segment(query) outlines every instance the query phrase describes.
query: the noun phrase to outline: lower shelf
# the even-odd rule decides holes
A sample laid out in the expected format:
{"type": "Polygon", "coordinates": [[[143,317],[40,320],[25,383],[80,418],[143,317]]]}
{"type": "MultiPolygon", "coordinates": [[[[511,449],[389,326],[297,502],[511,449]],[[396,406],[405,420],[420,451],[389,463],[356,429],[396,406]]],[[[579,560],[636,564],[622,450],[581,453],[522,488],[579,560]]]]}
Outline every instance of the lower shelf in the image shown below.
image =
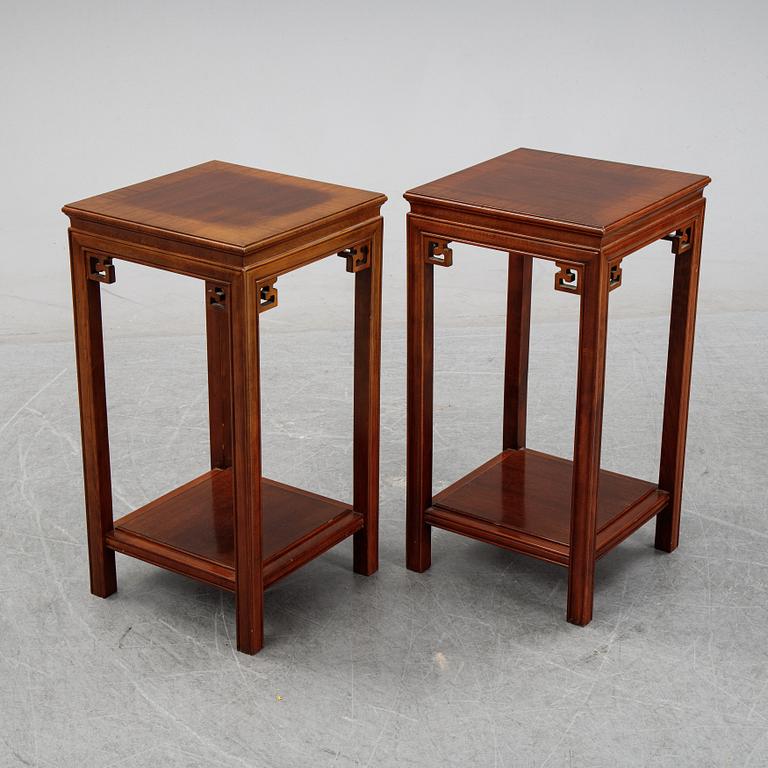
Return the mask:
{"type": "MultiPolygon", "coordinates": [[[[568,566],[570,537],[572,461],[527,449],[505,451],[436,495],[425,516],[429,524],[556,563],[568,566]]],[[[597,556],[603,555],[665,508],[670,496],[652,483],[612,472],[600,470],[597,519],[597,556]]]]}
{"type": "MultiPolygon", "coordinates": [[[[215,469],[115,521],[114,529],[107,537],[107,545],[112,549],[179,573],[231,590],[235,590],[235,561],[232,469],[215,469]]],[[[287,485],[262,479],[262,562],[264,585],[268,586],[333,546],[363,527],[363,518],[346,504],[287,485]]]]}

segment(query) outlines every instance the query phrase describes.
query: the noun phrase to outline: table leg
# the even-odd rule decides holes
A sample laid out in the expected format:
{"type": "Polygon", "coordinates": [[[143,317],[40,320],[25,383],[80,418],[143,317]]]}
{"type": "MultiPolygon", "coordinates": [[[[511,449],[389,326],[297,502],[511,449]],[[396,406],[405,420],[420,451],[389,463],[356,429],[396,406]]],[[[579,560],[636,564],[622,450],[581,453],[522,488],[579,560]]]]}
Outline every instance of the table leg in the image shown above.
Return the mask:
{"type": "Polygon", "coordinates": [[[532,256],[510,252],[509,258],[504,393],[503,428],[503,449],[518,449],[525,447],[526,435],[527,391],[531,303],[532,256]]]}
{"type": "Polygon", "coordinates": [[[584,626],[591,621],[594,589],[597,508],[600,461],[607,327],[608,296],[609,286],[607,263],[599,253],[594,260],[579,270],[579,280],[583,279],[581,294],[577,392],[572,489],[567,619],[573,623],[584,626]]]}
{"type": "Polygon", "coordinates": [[[704,209],[691,224],[691,246],[686,249],[677,247],[674,271],[663,421],[659,479],[659,487],[670,494],[669,504],[656,518],[655,548],[671,553],[678,546],[684,469],[685,450],[691,377],[700,260],[703,232],[704,209]]]}
{"type": "Polygon", "coordinates": [[[70,252],[82,444],[87,531],[91,593],[106,598],[117,590],[114,551],[106,547],[105,537],[113,528],[111,477],[109,449],[100,291],[100,282],[106,280],[98,270],[101,265],[97,258],[84,250],[70,233],[70,252]]]}
{"type": "Polygon", "coordinates": [[[250,654],[258,652],[263,645],[263,591],[261,539],[261,459],[258,289],[255,278],[247,273],[236,275],[228,287],[229,295],[224,297],[230,304],[228,315],[231,332],[231,379],[233,451],[236,594],[237,645],[239,651],[250,654]]]}
{"type": "Polygon", "coordinates": [[[226,301],[222,301],[224,289],[216,282],[206,282],[206,321],[210,448],[212,468],[225,468],[232,465],[231,433],[232,425],[230,355],[229,307],[226,301]]]}
{"type": "Polygon", "coordinates": [[[381,219],[369,245],[370,266],[355,273],[354,372],[353,461],[353,504],[355,511],[363,515],[366,526],[353,535],[353,568],[356,573],[370,575],[378,569],[379,445],[380,397],[381,300],[382,240],[383,232],[382,221],[381,219]]]}
{"type": "Polygon", "coordinates": [[[434,340],[433,293],[433,265],[426,261],[426,240],[408,215],[407,279],[408,345],[407,400],[407,499],[406,522],[406,562],[408,569],[423,573],[431,565],[431,527],[424,522],[424,512],[432,503],[433,401],[433,344],[434,340]]]}

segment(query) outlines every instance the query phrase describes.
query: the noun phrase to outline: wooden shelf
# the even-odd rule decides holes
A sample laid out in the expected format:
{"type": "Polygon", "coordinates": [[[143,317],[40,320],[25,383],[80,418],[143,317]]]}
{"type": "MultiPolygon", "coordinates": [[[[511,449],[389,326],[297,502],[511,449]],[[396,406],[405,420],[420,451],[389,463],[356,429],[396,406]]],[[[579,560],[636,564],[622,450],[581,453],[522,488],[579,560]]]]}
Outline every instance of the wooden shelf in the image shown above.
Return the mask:
{"type": "MultiPolygon", "coordinates": [[[[528,449],[504,451],[435,496],[424,518],[429,524],[559,564],[568,565],[569,551],[572,462],[528,449]]],[[[597,557],[602,556],[663,509],[670,497],[653,483],[602,470],[600,474],[597,520],[597,557]]]]}
{"type": "MultiPolygon", "coordinates": [[[[214,469],[116,521],[106,540],[109,548],[165,568],[229,590],[235,590],[235,558],[231,469],[214,469]]],[[[333,546],[363,527],[363,517],[343,503],[267,479],[262,479],[262,561],[264,584],[268,586],[333,546]]]]}

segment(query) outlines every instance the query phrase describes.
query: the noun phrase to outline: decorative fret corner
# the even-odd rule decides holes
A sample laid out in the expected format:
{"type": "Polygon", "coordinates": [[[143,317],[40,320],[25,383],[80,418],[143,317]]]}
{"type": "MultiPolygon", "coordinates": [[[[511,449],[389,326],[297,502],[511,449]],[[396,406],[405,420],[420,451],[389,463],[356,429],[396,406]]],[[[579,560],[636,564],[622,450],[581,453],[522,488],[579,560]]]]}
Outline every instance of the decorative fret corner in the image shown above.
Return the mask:
{"type": "Polygon", "coordinates": [[[609,264],[609,292],[621,286],[622,282],[622,277],[621,258],[616,261],[609,264]]]}
{"type": "Polygon", "coordinates": [[[693,225],[689,224],[661,238],[672,243],[672,254],[677,255],[685,253],[691,249],[693,244],[693,225]]]}
{"type": "Polygon", "coordinates": [[[258,284],[258,314],[278,306],[278,290],[276,286],[277,278],[272,278],[258,284]]]}
{"type": "Polygon", "coordinates": [[[218,286],[208,288],[207,293],[209,307],[220,311],[226,311],[227,307],[227,298],[226,291],[222,288],[218,286]]]}
{"type": "Polygon", "coordinates": [[[354,273],[362,271],[369,268],[371,264],[369,256],[370,252],[369,245],[367,244],[349,248],[340,251],[337,255],[346,259],[346,270],[350,273],[354,273]]]}
{"type": "Polygon", "coordinates": [[[561,262],[555,262],[558,269],[554,277],[554,289],[560,291],[580,295],[582,291],[582,265],[574,264],[568,264],[561,262]]]}
{"type": "Polygon", "coordinates": [[[112,257],[96,255],[90,254],[88,263],[89,267],[88,272],[88,279],[107,284],[113,284],[116,280],[115,270],[112,257]]]}
{"type": "Polygon", "coordinates": [[[444,240],[429,240],[426,261],[426,262],[432,264],[440,266],[448,267],[452,266],[452,260],[453,254],[452,250],[449,246],[450,241],[444,240]]]}

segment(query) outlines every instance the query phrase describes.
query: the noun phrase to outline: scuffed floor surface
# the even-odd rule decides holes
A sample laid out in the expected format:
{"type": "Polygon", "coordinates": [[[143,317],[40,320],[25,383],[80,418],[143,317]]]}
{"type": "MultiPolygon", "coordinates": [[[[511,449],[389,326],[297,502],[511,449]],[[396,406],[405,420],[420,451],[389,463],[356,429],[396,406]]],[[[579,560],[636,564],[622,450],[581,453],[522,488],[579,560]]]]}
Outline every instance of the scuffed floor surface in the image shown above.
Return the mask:
{"type": "MultiPolygon", "coordinates": [[[[701,316],[692,401],[682,545],[672,556],[654,551],[652,522],[598,564],[595,620],[585,629],[565,623],[565,570],[437,530],[431,570],[421,576],[404,570],[404,345],[401,322],[385,327],[382,396],[381,571],[368,579],[351,573],[351,543],[347,541],[267,592],[265,649],[254,658],[235,653],[233,596],[118,555],[119,592],[105,601],[89,595],[75,383],[71,341],[0,344],[0,766],[187,767],[501,766],[582,768],[592,766],[768,766],[768,521],[766,515],[767,314],[701,316]]],[[[116,516],[205,471],[207,445],[203,337],[195,336],[117,338],[109,344],[108,366],[116,516]]],[[[265,473],[343,499],[350,490],[351,368],[347,331],[283,327],[277,311],[263,348],[265,473]]],[[[502,352],[500,323],[448,328],[441,334],[436,363],[435,484],[440,488],[499,450],[502,352]]],[[[657,469],[666,320],[647,318],[614,321],[611,332],[603,455],[605,467],[653,479],[657,469]]],[[[538,324],[533,334],[530,445],[570,455],[575,328],[571,321],[538,324]]]]}

